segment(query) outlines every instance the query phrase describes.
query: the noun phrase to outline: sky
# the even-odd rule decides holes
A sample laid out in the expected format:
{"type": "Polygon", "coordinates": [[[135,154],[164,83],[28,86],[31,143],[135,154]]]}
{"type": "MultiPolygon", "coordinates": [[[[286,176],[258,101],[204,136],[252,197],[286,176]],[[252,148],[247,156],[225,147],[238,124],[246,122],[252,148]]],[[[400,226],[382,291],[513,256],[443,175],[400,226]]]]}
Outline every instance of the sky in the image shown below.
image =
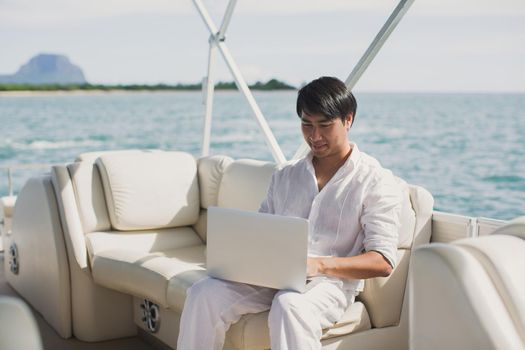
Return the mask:
{"type": "MultiPolygon", "coordinates": [[[[81,67],[90,83],[117,84],[195,83],[201,81],[207,70],[209,34],[191,0],[0,0],[0,74],[11,74],[38,53],[54,53],[66,55],[73,63],[81,67]]],[[[525,0],[416,0],[355,88],[363,91],[416,92],[525,92],[525,0]]],[[[226,37],[226,44],[248,83],[276,78],[298,86],[319,76],[330,75],[345,80],[398,1],[380,0],[239,0],[226,37]]],[[[203,0],[215,22],[220,23],[227,0],[203,0]]],[[[231,75],[219,54],[217,58],[216,80],[231,81],[231,75]]]]}

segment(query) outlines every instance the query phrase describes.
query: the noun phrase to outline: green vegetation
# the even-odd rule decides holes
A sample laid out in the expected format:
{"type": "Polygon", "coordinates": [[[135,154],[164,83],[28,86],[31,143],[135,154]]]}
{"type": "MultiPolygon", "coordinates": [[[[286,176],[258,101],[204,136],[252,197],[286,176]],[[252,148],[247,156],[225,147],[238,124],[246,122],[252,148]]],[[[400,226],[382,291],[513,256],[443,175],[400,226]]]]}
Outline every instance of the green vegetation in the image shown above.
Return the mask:
{"type": "MultiPolygon", "coordinates": [[[[0,91],[74,91],[78,90],[83,91],[93,91],[97,90],[108,91],[118,90],[133,91],[154,91],[201,90],[203,85],[199,84],[182,84],[170,85],[164,84],[146,85],[142,84],[120,85],[83,84],[69,84],[65,85],[57,84],[41,84],[43,85],[24,84],[0,83],[0,91]]],[[[297,88],[276,79],[272,79],[264,83],[259,81],[249,86],[254,90],[293,90],[297,88]]],[[[235,82],[219,82],[214,86],[218,90],[237,90],[235,82]]]]}
{"type": "Polygon", "coordinates": [[[296,88],[292,86],[280,81],[276,79],[272,79],[264,83],[263,83],[259,81],[249,87],[255,90],[295,90],[296,88]]]}

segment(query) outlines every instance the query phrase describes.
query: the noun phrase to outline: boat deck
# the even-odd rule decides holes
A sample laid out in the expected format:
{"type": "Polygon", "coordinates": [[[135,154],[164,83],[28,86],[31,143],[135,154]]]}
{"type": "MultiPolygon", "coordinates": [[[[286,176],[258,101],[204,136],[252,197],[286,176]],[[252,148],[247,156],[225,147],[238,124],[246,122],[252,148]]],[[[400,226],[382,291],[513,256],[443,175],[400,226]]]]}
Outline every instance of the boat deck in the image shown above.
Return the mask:
{"type": "MultiPolygon", "coordinates": [[[[159,348],[150,344],[139,337],[132,337],[109,341],[90,343],[80,341],[74,338],[66,339],[61,338],[46,322],[38,312],[31,308],[34,316],[37,322],[44,347],[44,349],[49,350],[121,350],[153,350],[159,348]]],[[[4,264],[4,252],[0,252],[0,296],[12,296],[22,299],[16,292],[7,282],[5,275],[4,264]]]]}

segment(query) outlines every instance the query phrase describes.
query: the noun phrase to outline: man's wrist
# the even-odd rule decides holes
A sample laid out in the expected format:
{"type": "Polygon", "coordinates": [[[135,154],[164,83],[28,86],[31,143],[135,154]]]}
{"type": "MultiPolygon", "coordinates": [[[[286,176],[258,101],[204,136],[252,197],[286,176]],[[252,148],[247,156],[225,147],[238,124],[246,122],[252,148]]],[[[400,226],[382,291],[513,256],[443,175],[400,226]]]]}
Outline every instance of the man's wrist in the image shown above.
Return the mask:
{"type": "Polygon", "coordinates": [[[326,258],[317,258],[317,273],[318,275],[322,275],[326,274],[326,258]]]}

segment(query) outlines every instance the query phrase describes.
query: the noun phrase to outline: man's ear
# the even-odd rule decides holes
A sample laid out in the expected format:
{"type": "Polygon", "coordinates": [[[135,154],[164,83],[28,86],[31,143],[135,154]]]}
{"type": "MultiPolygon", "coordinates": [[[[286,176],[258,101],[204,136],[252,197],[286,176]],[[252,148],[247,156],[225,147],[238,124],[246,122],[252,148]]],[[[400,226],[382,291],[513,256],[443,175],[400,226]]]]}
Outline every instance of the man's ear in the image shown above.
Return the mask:
{"type": "Polygon", "coordinates": [[[353,122],[353,117],[352,113],[349,113],[347,117],[346,118],[346,129],[349,130],[353,122]]]}

